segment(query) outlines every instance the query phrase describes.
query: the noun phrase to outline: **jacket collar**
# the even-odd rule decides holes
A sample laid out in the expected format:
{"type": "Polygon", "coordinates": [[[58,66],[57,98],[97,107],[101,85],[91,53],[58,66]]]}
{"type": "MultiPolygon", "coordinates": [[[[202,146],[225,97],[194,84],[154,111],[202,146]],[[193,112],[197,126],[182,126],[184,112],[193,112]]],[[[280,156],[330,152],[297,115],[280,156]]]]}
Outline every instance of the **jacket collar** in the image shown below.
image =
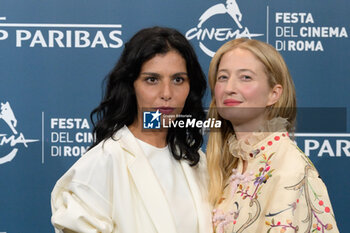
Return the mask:
{"type": "Polygon", "coordinates": [[[122,148],[135,158],[128,165],[129,171],[140,194],[142,200],[158,232],[163,232],[176,233],[176,229],[174,221],[167,201],[164,195],[161,187],[154,173],[152,168],[147,159],[142,149],[140,148],[136,139],[126,126],[125,126],[114,136],[119,138],[120,144],[122,148]]]}
{"type": "MultiPolygon", "coordinates": [[[[161,187],[152,168],[147,159],[143,151],[140,147],[134,136],[125,125],[123,128],[119,130],[115,136],[119,141],[122,148],[135,158],[128,165],[129,170],[142,199],[158,232],[176,233],[175,223],[168,204],[161,187]]],[[[202,161],[197,166],[193,167],[190,166],[187,161],[183,160],[182,159],[181,164],[191,192],[197,212],[199,233],[204,233],[211,232],[211,224],[210,207],[207,200],[203,197],[203,193],[207,193],[207,179],[206,164],[202,161]]],[[[200,159],[205,160],[204,154],[200,159]]]]}
{"type": "Polygon", "coordinates": [[[209,202],[207,199],[207,195],[203,195],[209,191],[207,185],[208,181],[205,155],[203,154],[199,163],[199,164],[192,168],[187,161],[183,160],[181,162],[185,176],[189,185],[197,212],[198,220],[198,227],[199,233],[207,233],[212,232],[211,215],[211,210],[209,202]]]}

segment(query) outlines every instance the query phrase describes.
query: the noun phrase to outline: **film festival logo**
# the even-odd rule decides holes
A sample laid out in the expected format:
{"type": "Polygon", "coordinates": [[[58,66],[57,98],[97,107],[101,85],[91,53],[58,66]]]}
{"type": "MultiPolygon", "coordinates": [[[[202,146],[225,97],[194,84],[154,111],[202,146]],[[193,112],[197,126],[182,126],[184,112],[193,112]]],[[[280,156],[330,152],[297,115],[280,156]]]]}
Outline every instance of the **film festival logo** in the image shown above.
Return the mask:
{"type": "Polygon", "coordinates": [[[200,17],[197,27],[192,28],[186,32],[186,38],[189,40],[195,39],[199,41],[199,46],[204,53],[211,57],[216,53],[203,44],[205,39],[220,41],[227,41],[231,39],[240,38],[249,38],[261,36],[265,34],[252,34],[247,27],[243,27],[241,23],[243,16],[236,1],[237,0],[227,0],[225,5],[221,3],[215,5],[206,10],[200,17]],[[234,22],[232,28],[212,28],[210,29],[206,28],[202,28],[203,24],[211,18],[218,15],[222,15],[227,13],[234,22]]]}
{"type": "Polygon", "coordinates": [[[27,143],[36,142],[40,140],[26,139],[25,138],[23,134],[24,133],[18,133],[16,129],[17,124],[17,120],[9,103],[10,102],[2,103],[1,104],[0,119],[3,120],[13,133],[9,138],[6,134],[1,134],[0,132],[0,146],[4,145],[9,144],[12,149],[8,154],[4,155],[0,155],[0,165],[13,160],[16,155],[18,151],[17,144],[23,144],[26,148],[28,147],[27,143]]]}

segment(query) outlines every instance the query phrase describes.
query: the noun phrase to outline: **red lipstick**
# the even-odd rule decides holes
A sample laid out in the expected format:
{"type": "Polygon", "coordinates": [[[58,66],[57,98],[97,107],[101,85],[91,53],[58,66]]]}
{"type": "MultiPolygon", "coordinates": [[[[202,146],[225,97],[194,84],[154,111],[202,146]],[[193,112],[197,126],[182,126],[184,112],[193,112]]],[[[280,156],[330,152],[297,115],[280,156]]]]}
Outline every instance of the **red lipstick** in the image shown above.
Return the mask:
{"type": "Polygon", "coordinates": [[[227,99],[225,100],[224,101],[224,105],[227,106],[236,106],[240,104],[242,102],[237,100],[231,99],[227,99]]]}

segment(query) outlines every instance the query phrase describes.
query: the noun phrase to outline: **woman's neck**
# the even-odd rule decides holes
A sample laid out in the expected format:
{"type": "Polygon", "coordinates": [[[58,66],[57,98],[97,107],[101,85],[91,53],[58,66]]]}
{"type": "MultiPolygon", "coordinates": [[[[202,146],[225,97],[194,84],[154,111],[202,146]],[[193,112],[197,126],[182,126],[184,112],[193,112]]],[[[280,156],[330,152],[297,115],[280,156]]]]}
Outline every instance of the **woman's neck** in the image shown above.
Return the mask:
{"type": "Polygon", "coordinates": [[[136,120],[132,123],[132,124],[128,126],[129,129],[136,138],[158,148],[164,148],[167,144],[166,138],[167,136],[167,130],[165,129],[152,129],[146,130],[148,129],[143,129],[142,124],[143,123],[136,120]]]}
{"type": "Polygon", "coordinates": [[[258,131],[266,121],[264,117],[259,117],[244,123],[235,125],[233,122],[231,122],[233,126],[235,134],[237,140],[244,139],[248,137],[253,133],[258,131]]]}

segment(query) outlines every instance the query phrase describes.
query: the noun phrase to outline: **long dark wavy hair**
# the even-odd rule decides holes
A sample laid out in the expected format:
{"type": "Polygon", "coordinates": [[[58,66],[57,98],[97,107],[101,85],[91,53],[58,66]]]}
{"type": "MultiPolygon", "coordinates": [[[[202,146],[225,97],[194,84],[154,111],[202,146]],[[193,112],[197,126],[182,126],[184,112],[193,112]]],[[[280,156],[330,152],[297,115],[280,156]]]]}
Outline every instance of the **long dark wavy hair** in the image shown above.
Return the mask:
{"type": "MultiPolygon", "coordinates": [[[[94,127],[93,132],[95,139],[93,144],[90,148],[95,146],[102,141],[113,136],[113,134],[125,125],[128,126],[133,123],[137,115],[137,103],[134,88],[134,82],[138,77],[143,64],[158,54],[165,54],[171,50],[175,50],[184,58],[190,83],[190,90],[183,109],[180,115],[190,115],[194,118],[202,120],[206,118],[202,105],[202,98],[205,92],[206,86],[205,76],[201,68],[196,55],[192,47],[185,37],[175,29],[160,27],[153,27],[144,29],[138,32],[127,42],[119,60],[111,72],[104,80],[105,88],[104,96],[100,104],[91,112],[90,117],[94,127]]],[[[175,159],[179,160],[184,159],[188,160],[192,166],[197,164],[200,157],[198,151],[202,144],[203,140],[202,135],[199,128],[184,128],[174,127],[168,129],[167,138],[167,142],[175,159]]]]}

